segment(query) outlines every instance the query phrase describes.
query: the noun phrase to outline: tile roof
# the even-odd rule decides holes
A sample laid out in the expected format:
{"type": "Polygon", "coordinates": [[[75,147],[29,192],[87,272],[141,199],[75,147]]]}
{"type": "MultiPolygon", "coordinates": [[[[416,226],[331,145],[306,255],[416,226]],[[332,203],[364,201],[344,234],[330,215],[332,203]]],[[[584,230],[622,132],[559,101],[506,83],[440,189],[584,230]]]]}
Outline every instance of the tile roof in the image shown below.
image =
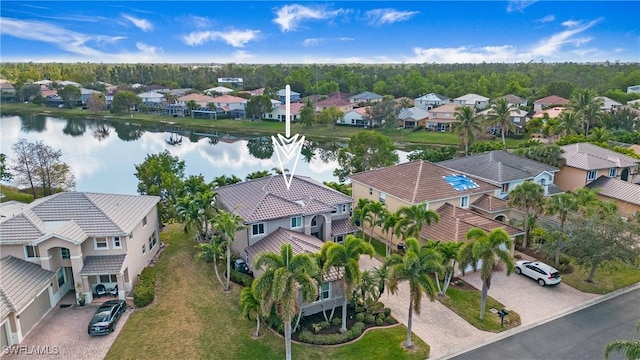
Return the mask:
{"type": "Polygon", "coordinates": [[[337,204],[353,203],[352,198],[315,181],[310,178],[295,175],[288,190],[281,174],[272,176],[216,188],[219,203],[227,209],[234,209],[243,218],[246,223],[252,223],[297,215],[315,214],[325,212],[331,212],[337,204]]]}
{"type": "Polygon", "coordinates": [[[440,114],[447,113],[449,113],[454,114],[461,105],[460,104],[448,103],[449,104],[444,104],[442,105],[429,110],[430,118],[435,118],[444,119],[448,120],[455,121],[455,115],[453,115],[450,117],[445,117],[440,114]]]}
{"type": "Polygon", "coordinates": [[[511,226],[483,216],[475,212],[457,207],[448,203],[446,203],[435,211],[440,215],[440,220],[437,224],[433,224],[429,226],[424,226],[420,234],[422,238],[440,241],[465,241],[467,232],[474,227],[480,228],[488,232],[502,227],[512,237],[524,233],[521,230],[511,226]]]}
{"type": "Polygon", "coordinates": [[[429,114],[427,111],[417,107],[411,107],[413,108],[408,108],[402,109],[402,111],[398,114],[397,118],[401,120],[409,119],[420,120],[428,118],[429,114]]]}
{"type": "Polygon", "coordinates": [[[508,103],[514,104],[518,104],[527,103],[527,100],[524,98],[511,94],[508,94],[498,98],[504,98],[506,99],[508,103]]]}
{"type": "Polygon", "coordinates": [[[122,268],[126,259],[127,254],[122,254],[118,255],[112,255],[90,256],[85,257],[83,267],[79,274],[82,275],[90,275],[113,274],[119,274],[122,272],[122,268]]]}
{"type": "Polygon", "coordinates": [[[388,167],[371,170],[351,175],[351,179],[400,199],[411,204],[416,204],[428,201],[444,200],[474,194],[494,192],[498,187],[472,176],[468,177],[480,187],[458,191],[449,183],[443,177],[460,174],[437,164],[423,161],[412,161],[388,167]]]}
{"type": "Polygon", "coordinates": [[[491,100],[488,98],[477,94],[471,93],[458,97],[452,100],[457,101],[465,101],[465,105],[468,102],[473,101],[471,102],[476,102],[481,101],[479,102],[491,100]]]}
{"type": "Polygon", "coordinates": [[[517,180],[526,180],[531,179],[543,172],[558,172],[558,168],[512,154],[502,150],[497,150],[473,155],[465,157],[439,162],[437,164],[464,174],[477,177],[496,185],[517,180]]]}
{"type": "Polygon", "coordinates": [[[187,102],[192,100],[196,102],[214,102],[215,98],[210,96],[194,93],[182,96],[177,99],[178,101],[187,102]]]}
{"type": "Polygon", "coordinates": [[[483,194],[482,196],[472,203],[471,202],[470,206],[488,212],[496,212],[506,210],[510,208],[507,200],[497,198],[488,194],[483,194]]]}
{"type": "Polygon", "coordinates": [[[316,105],[322,107],[326,107],[337,106],[335,107],[350,105],[351,103],[347,100],[340,98],[335,97],[337,98],[330,98],[320,101],[317,102],[316,105]]]}
{"type": "Polygon", "coordinates": [[[416,100],[429,101],[438,101],[438,102],[451,100],[449,98],[443,95],[438,94],[434,93],[430,93],[421,96],[417,98],[414,99],[416,100]]]}
{"type": "MultiPolygon", "coordinates": [[[[290,103],[290,115],[295,115],[299,114],[301,110],[305,105],[304,103],[290,103]]],[[[284,114],[286,111],[286,104],[283,104],[278,107],[278,109],[280,109],[284,114]]]]}
{"type": "Polygon", "coordinates": [[[359,230],[356,226],[352,224],[349,218],[340,219],[332,220],[331,225],[331,235],[333,236],[349,234],[355,233],[359,230]]]}
{"type": "Polygon", "coordinates": [[[561,157],[565,159],[565,165],[571,167],[586,170],[603,169],[617,167],[633,167],[640,162],[640,159],[636,159],[589,143],[584,142],[567,145],[560,147],[563,151],[561,157]]]}
{"type": "Polygon", "coordinates": [[[598,179],[585,186],[591,189],[598,189],[598,194],[607,197],[640,206],[640,185],[605,176],[600,176],[598,179]]]}
{"type": "Polygon", "coordinates": [[[215,97],[212,101],[212,102],[219,103],[227,103],[225,104],[234,103],[247,103],[248,100],[240,97],[229,95],[220,95],[222,96],[215,97]]]}
{"type": "Polygon", "coordinates": [[[553,119],[557,118],[563,111],[567,110],[566,108],[562,107],[553,107],[536,112],[532,117],[533,118],[543,118],[546,113],[549,118],[553,119]]]}
{"type": "Polygon", "coordinates": [[[569,103],[569,100],[556,95],[552,95],[534,101],[534,104],[540,104],[544,105],[551,104],[558,104],[563,105],[569,103]]]}
{"type": "Polygon", "coordinates": [[[380,95],[372,92],[366,91],[359,94],[350,97],[350,99],[357,100],[374,100],[381,99],[384,97],[380,95]]]}
{"type": "Polygon", "coordinates": [[[41,268],[40,265],[10,256],[0,259],[0,277],[2,281],[0,284],[0,319],[7,315],[8,311],[19,311],[39,293],[49,285],[54,274],[53,272],[41,268]]]}

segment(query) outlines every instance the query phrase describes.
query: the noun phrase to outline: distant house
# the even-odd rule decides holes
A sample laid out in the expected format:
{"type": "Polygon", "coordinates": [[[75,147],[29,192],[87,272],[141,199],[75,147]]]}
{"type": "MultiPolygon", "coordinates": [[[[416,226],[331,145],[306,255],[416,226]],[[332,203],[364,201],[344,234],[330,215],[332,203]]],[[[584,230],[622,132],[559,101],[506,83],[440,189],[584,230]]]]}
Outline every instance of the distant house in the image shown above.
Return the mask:
{"type": "Polygon", "coordinates": [[[265,88],[264,87],[256,89],[245,91],[239,91],[242,93],[247,93],[252,96],[264,95],[265,88]]]}
{"type": "Polygon", "coordinates": [[[414,128],[418,126],[426,126],[426,124],[429,114],[427,111],[417,107],[410,108],[401,110],[397,117],[401,127],[406,128],[414,128]]]}
{"type": "Polygon", "coordinates": [[[208,107],[209,102],[210,103],[214,103],[215,98],[210,96],[194,93],[186,95],[177,98],[177,102],[180,104],[186,105],[191,101],[195,101],[198,106],[201,107],[208,107]]]}
{"type": "Polygon", "coordinates": [[[248,100],[243,98],[229,95],[221,95],[213,98],[212,102],[219,108],[223,109],[233,118],[238,118],[246,116],[246,105],[248,100]]]}
{"type": "Polygon", "coordinates": [[[140,97],[143,103],[160,103],[164,101],[164,94],[159,93],[157,92],[151,91],[149,92],[145,92],[138,94],[138,97],[140,97]]]}
{"type": "Polygon", "coordinates": [[[507,103],[511,106],[518,108],[527,106],[528,102],[527,99],[526,99],[512,94],[508,94],[503,96],[497,98],[497,99],[504,98],[506,99],[507,103]]]}
{"type": "MultiPolygon", "coordinates": [[[[272,111],[263,115],[263,119],[268,120],[277,120],[281,122],[286,121],[286,105],[280,105],[272,111]]],[[[301,109],[306,105],[302,103],[290,103],[290,121],[295,122],[298,120],[301,109]]]]}
{"type": "Polygon", "coordinates": [[[158,84],[152,84],[147,86],[146,85],[145,90],[148,92],[169,93],[170,89],[169,87],[158,84]]]}
{"type": "Polygon", "coordinates": [[[603,104],[600,109],[602,111],[609,112],[614,111],[623,106],[623,104],[619,102],[604,96],[599,96],[595,99],[601,100],[603,104]]]}
{"type": "Polygon", "coordinates": [[[637,219],[640,215],[640,184],[634,184],[614,178],[602,175],[597,179],[587,185],[588,188],[597,190],[596,196],[600,199],[606,201],[614,201],[620,214],[632,220],[637,219]]]}
{"type": "Polygon", "coordinates": [[[564,164],[556,175],[555,180],[556,184],[564,191],[572,191],[577,188],[585,186],[602,176],[619,179],[622,181],[636,184],[640,182],[640,176],[638,176],[638,166],[640,163],[640,159],[630,157],[614,151],[600,147],[590,143],[577,143],[560,147],[564,150],[561,156],[564,160],[564,164]]]}
{"type": "Polygon", "coordinates": [[[504,198],[517,186],[527,181],[531,181],[540,185],[545,189],[545,195],[549,196],[562,192],[562,190],[554,184],[554,176],[559,170],[558,168],[512,154],[502,150],[496,150],[474,155],[438,162],[437,164],[452,170],[463,174],[481,179],[500,188],[496,196],[500,198],[504,198]]]}
{"type": "Polygon", "coordinates": [[[0,92],[3,93],[13,94],[15,93],[15,89],[13,85],[11,83],[7,82],[0,82],[0,92]]]}
{"type": "Polygon", "coordinates": [[[469,106],[474,107],[479,110],[486,108],[488,106],[490,99],[486,97],[476,94],[471,93],[456,98],[451,101],[455,104],[469,106]]]}
{"type": "Polygon", "coordinates": [[[451,128],[452,124],[456,122],[455,114],[457,110],[461,105],[457,104],[449,103],[429,110],[429,117],[427,121],[426,129],[433,131],[438,131],[442,132],[449,131],[451,128]]]}
{"type": "MultiPolygon", "coordinates": [[[[515,132],[524,132],[525,128],[528,118],[528,112],[524,110],[520,109],[516,109],[509,112],[509,118],[515,127],[515,132]]],[[[494,126],[489,130],[492,134],[496,135],[501,133],[501,128],[498,126],[494,126]]],[[[479,112],[478,111],[478,115],[487,116],[491,114],[491,109],[486,109],[479,112]]]]}
{"type": "Polygon", "coordinates": [[[634,85],[636,86],[631,86],[627,87],[627,93],[636,93],[640,94],[640,85],[634,85]]]}
{"type": "Polygon", "coordinates": [[[222,86],[219,86],[211,88],[204,90],[204,94],[215,95],[219,94],[221,95],[225,95],[230,93],[234,91],[235,90],[222,86]]]}
{"type": "Polygon", "coordinates": [[[83,105],[87,103],[88,99],[94,94],[102,94],[102,92],[96,90],[83,88],[80,88],[81,93],[81,97],[80,99],[83,105]]]}
{"type": "MultiPolygon", "coordinates": [[[[280,89],[277,93],[278,99],[282,104],[286,104],[286,90],[284,89],[280,89]]],[[[290,90],[290,102],[299,102],[300,100],[300,96],[301,94],[292,90],[290,90]]]]}
{"type": "Polygon", "coordinates": [[[321,112],[326,109],[331,107],[335,107],[344,113],[353,109],[353,104],[348,100],[337,97],[333,98],[330,98],[316,102],[315,107],[315,112],[321,112]]]}
{"type": "Polygon", "coordinates": [[[533,118],[539,118],[546,119],[544,118],[554,119],[558,117],[563,112],[567,110],[565,107],[554,107],[550,108],[546,108],[542,110],[537,111],[532,117],[533,118]]]}
{"type": "Polygon", "coordinates": [[[79,88],[81,87],[81,84],[76,82],[70,81],[59,81],[56,83],[62,87],[70,85],[72,85],[79,88]]]}
{"type": "Polygon", "coordinates": [[[169,94],[176,97],[184,96],[186,94],[194,90],[191,88],[180,88],[178,89],[172,89],[167,93],[169,94]]]}
{"type": "Polygon", "coordinates": [[[337,121],[337,124],[344,125],[358,126],[360,127],[367,126],[371,126],[367,121],[365,124],[365,119],[367,107],[361,107],[346,112],[342,118],[337,121]]]}
{"type": "Polygon", "coordinates": [[[432,93],[424,95],[414,99],[414,106],[428,111],[431,109],[450,102],[449,98],[443,95],[432,93]]]}
{"type": "Polygon", "coordinates": [[[349,97],[349,101],[353,104],[366,103],[366,104],[378,102],[382,101],[383,97],[383,96],[376,94],[372,92],[367,91],[362,93],[349,97]]]}
{"type": "Polygon", "coordinates": [[[538,112],[543,110],[551,106],[564,105],[568,104],[570,100],[555,95],[551,95],[534,101],[533,111],[538,112]]]}

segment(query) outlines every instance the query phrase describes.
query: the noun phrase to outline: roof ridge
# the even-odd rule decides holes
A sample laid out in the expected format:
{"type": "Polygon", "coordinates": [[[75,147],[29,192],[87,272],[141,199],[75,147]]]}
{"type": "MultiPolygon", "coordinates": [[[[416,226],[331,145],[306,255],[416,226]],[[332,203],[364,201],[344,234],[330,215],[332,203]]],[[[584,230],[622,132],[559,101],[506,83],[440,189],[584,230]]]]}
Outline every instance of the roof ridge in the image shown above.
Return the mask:
{"type": "MultiPolygon", "coordinates": [[[[78,193],[81,194],[94,206],[110,221],[120,230],[124,233],[125,233],[124,229],[109,215],[99,206],[97,205],[89,195],[89,193],[81,192],[78,193]]],[[[99,196],[103,195],[106,196],[122,196],[124,195],[114,194],[105,194],[91,193],[99,196]]],[[[123,196],[127,196],[129,195],[125,195],[123,196]]]]}
{"type": "Polygon", "coordinates": [[[415,198],[416,198],[419,186],[419,184],[421,177],[422,168],[424,161],[420,161],[419,165],[418,172],[414,189],[411,201],[412,204],[415,203],[415,198]]]}

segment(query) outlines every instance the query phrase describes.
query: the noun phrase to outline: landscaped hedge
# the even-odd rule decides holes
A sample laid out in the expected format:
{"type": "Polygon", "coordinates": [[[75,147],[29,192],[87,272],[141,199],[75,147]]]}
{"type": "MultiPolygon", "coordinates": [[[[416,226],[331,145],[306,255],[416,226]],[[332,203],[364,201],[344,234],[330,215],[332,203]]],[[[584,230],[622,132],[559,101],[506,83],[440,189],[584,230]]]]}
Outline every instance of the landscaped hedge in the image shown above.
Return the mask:
{"type": "Polygon", "coordinates": [[[363,322],[355,322],[352,328],[344,333],[328,334],[314,334],[310,331],[304,330],[299,334],[298,339],[299,341],[315,345],[333,345],[342,343],[347,342],[356,338],[360,336],[364,330],[365,326],[363,322]]]}
{"type": "Polygon", "coordinates": [[[145,307],[153,301],[155,297],[156,272],[154,267],[147,267],[142,270],[139,279],[134,289],[134,304],[138,307],[145,307]]]}
{"type": "Polygon", "coordinates": [[[235,283],[246,287],[250,287],[251,286],[254,279],[253,277],[247,274],[239,272],[233,269],[231,269],[231,278],[230,280],[235,283]]]}

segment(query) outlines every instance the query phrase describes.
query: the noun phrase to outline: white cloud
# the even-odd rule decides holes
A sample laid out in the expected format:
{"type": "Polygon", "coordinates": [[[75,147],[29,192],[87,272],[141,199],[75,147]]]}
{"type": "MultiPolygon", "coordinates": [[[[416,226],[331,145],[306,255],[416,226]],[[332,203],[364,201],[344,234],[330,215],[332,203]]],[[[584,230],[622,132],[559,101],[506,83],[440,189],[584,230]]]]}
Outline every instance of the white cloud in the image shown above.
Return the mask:
{"type": "Polygon", "coordinates": [[[198,28],[203,28],[210,27],[213,22],[210,18],[192,15],[186,17],[186,21],[185,22],[190,26],[194,26],[198,28]]]}
{"type": "Polygon", "coordinates": [[[519,12],[523,12],[525,8],[529,7],[530,6],[536,2],[538,0],[510,0],[507,7],[507,12],[510,13],[515,11],[519,12]]]}
{"type": "Polygon", "coordinates": [[[555,56],[561,48],[567,44],[571,44],[575,46],[579,46],[583,45],[591,40],[590,38],[576,38],[575,36],[587,30],[602,20],[602,18],[600,18],[583,25],[579,22],[569,21],[564,22],[563,25],[570,28],[570,29],[554,34],[547,38],[541,39],[538,43],[532,50],[535,55],[542,56],[555,56]]]}
{"type": "Polygon", "coordinates": [[[141,42],[137,42],[136,44],[136,48],[142,53],[146,54],[147,55],[156,56],[158,55],[158,51],[161,50],[160,48],[146,44],[141,42]]]}
{"type": "Polygon", "coordinates": [[[280,26],[282,32],[292,31],[297,29],[302,21],[307,19],[316,20],[330,19],[337,16],[344,11],[342,9],[334,10],[327,10],[326,8],[318,7],[310,7],[297,4],[290,5],[286,5],[276,11],[277,16],[273,21],[280,26]]]}
{"type": "Polygon", "coordinates": [[[580,25],[580,21],[568,20],[563,22],[562,21],[562,25],[568,27],[573,28],[571,27],[576,27],[580,25]]]}
{"type": "Polygon", "coordinates": [[[346,42],[347,41],[351,41],[355,40],[352,38],[344,37],[341,37],[337,38],[308,38],[304,40],[303,39],[302,46],[307,47],[312,47],[322,45],[322,44],[334,41],[346,42]]]}
{"type": "Polygon", "coordinates": [[[548,15],[547,15],[541,18],[536,20],[536,22],[545,23],[549,22],[553,22],[555,20],[555,16],[552,14],[548,15]]]}
{"type": "Polygon", "coordinates": [[[126,19],[130,21],[132,23],[137,27],[145,32],[147,32],[153,30],[153,25],[149,20],[136,18],[132,16],[125,14],[121,15],[126,19]]]}
{"type": "Polygon", "coordinates": [[[376,9],[370,10],[365,13],[365,17],[368,18],[370,23],[376,25],[390,24],[401,21],[406,21],[415,15],[419,13],[419,11],[399,11],[394,9],[388,8],[384,8],[382,9],[376,9]]]}
{"type": "Polygon", "coordinates": [[[242,47],[250,41],[257,39],[260,33],[260,30],[232,30],[226,32],[210,31],[193,32],[183,37],[183,40],[187,45],[194,46],[200,45],[208,41],[222,40],[233,47],[242,47]]]}

